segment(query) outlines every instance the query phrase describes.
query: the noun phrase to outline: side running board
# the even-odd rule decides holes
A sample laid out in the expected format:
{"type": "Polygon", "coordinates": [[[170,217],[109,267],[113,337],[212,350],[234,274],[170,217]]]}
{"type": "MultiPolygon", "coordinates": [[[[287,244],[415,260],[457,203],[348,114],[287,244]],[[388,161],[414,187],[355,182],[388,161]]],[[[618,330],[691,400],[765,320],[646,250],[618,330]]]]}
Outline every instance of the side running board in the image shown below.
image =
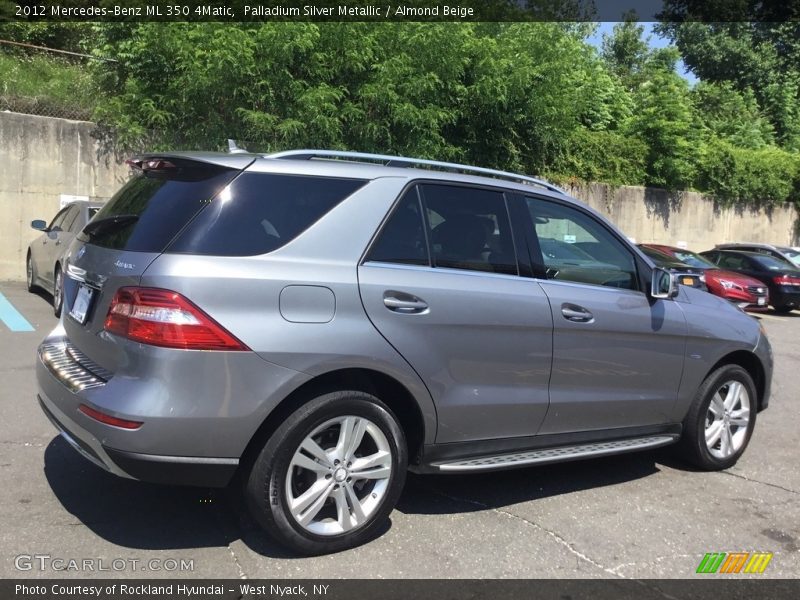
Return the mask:
{"type": "Polygon", "coordinates": [[[496,455],[433,463],[433,467],[444,472],[493,470],[548,463],[590,458],[661,447],[672,443],[678,440],[679,436],[671,434],[660,434],[651,436],[581,444],[540,449],[496,455]]]}

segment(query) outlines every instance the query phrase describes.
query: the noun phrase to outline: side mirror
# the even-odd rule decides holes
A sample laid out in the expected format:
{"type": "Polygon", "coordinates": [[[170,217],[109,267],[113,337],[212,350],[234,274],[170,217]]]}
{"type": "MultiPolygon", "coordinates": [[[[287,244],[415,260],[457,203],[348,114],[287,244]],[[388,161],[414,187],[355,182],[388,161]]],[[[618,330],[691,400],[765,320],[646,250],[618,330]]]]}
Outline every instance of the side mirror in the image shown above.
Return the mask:
{"type": "Polygon", "coordinates": [[[652,270],[651,283],[651,297],[659,299],[671,299],[676,297],[679,291],[677,279],[672,273],[660,267],[656,267],[652,270]]]}
{"type": "Polygon", "coordinates": [[[31,222],[31,227],[36,230],[44,231],[47,229],[47,225],[46,221],[40,219],[36,219],[31,222]]]}

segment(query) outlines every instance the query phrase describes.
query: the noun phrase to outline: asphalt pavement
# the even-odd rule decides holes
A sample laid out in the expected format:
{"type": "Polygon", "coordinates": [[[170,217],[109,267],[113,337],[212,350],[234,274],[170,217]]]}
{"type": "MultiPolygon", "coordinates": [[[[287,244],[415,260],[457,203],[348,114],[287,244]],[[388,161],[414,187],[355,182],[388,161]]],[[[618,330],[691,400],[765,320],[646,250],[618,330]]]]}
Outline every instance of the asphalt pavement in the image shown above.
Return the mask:
{"type": "Polygon", "coordinates": [[[763,574],[751,577],[800,578],[800,449],[798,430],[800,375],[800,311],[784,317],[771,313],[761,316],[774,348],[776,361],[771,407],[759,415],[755,433],[746,454],[732,470],[716,473],[695,472],[665,450],[489,474],[437,476],[411,476],[384,534],[367,545],[338,554],[312,558],[293,557],[267,537],[244,512],[236,489],[219,490],[158,486],[116,478],[84,460],[60,438],[35,401],[34,354],[39,341],[56,325],[47,294],[29,294],[21,283],[0,283],[0,292],[33,330],[28,332],[18,319],[13,332],[6,322],[8,308],[0,310],[0,475],[0,577],[11,577],[364,578],[691,578],[704,555],[710,552],[771,552],[774,556],[763,574]]]}

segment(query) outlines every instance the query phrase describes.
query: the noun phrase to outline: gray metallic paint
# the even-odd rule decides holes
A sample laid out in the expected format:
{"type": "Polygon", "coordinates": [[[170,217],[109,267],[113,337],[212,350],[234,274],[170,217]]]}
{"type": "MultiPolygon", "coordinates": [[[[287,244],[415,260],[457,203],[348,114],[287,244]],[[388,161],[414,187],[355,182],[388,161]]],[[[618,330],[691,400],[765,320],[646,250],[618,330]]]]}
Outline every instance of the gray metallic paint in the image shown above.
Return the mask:
{"type": "MultiPolygon", "coordinates": [[[[424,444],[530,437],[539,434],[680,423],[702,379],[716,362],[733,351],[755,352],[764,365],[768,389],[772,366],[767,343],[754,320],[717,297],[683,287],[675,300],[654,300],[640,292],[485,273],[359,262],[399,194],[413,180],[438,180],[493,187],[566,202],[585,210],[625,239],[605,218],[581,203],[554,192],[469,175],[331,161],[261,159],[252,155],[180,154],[185,157],[256,171],[373,179],[295,239],[272,253],[247,258],[120,252],[74,242],[68,258],[100,292],[86,327],[67,316],[79,282],[68,277],[62,329],[52,336],[67,335],[87,356],[116,375],[104,386],[73,395],[40,363],[36,367],[42,401],[77,435],[101,453],[103,445],[125,451],[172,456],[238,458],[266,416],[293,391],[315,377],[343,369],[367,369],[392,377],[412,394],[424,419],[424,444]],[[103,332],[103,321],[115,289],[125,285],[163,287],[184,294],[254,352],[211,352],[172,350],[135,343],[103,332]],[[334,304],[332,319],[313,318],[326,310],[319,295],[290,307],[281,296],[295,285],[330,289],[334,304]],[[414,294],[430,305],[423,314],[397,314],[383,305],[383,292],[392,289],[414,294]],[[135,433],[103,425],[76,411],[82,401],[115,416],[146,421],[135,433]],[[565,322],[558,309],[563,302],[578,303],[595,315],[593,323],[565,322]],[[294,311],[310,318],[286,319],[294,311]]],[[[642,265],[653,265],[634,245],[626,243],[642,265]]]]}

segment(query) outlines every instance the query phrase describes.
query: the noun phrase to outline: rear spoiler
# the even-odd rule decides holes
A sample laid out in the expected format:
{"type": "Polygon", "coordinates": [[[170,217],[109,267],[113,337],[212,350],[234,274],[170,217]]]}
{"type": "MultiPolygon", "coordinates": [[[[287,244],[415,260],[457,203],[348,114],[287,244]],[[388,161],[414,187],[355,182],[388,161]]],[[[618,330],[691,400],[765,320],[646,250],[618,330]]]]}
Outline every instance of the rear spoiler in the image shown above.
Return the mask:
{"type": "Polygon", "coordinates": [[[232,169],[243,170],[253,163],[259,155],[246,153],[196,152],[177,152],[151,153],[134,156],[125,162],[134,169],[166,172],[172,160],[199,162],[232,169]]]}

